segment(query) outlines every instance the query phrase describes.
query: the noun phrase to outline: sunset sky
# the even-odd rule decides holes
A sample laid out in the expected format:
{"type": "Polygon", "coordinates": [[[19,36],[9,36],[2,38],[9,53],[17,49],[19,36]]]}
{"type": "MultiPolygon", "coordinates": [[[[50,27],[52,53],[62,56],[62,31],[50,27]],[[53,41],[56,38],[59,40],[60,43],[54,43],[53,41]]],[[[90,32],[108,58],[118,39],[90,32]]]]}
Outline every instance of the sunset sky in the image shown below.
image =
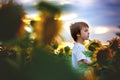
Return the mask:
{"type": "MultiPolygon", "coordinates": [[[[120,32],[120,29],[118,27],[120,24],[120,0],[88,0],[44,0],[55,4],[61,6],[63,8],[63,12],[61,18],[60,18],[63,22],[64,20],[64,25],[63,32],[61,33],[65,39],[65,41],[66,41],[70,42],[74,40],[71,37],[69,29],[69,25],[77,21],[84,21],[88,23],[90,27],[90,39],[97,39],[104,43],[108,40],[113,39],[111,38],[116,37],[116,32],[120,32]]],[[[25,9],[27,12],[31,17],[35,15],[37,11],[36,11],[34,7],[40,0],[15,0],[18,2],[23,4],[25,9]]]]}

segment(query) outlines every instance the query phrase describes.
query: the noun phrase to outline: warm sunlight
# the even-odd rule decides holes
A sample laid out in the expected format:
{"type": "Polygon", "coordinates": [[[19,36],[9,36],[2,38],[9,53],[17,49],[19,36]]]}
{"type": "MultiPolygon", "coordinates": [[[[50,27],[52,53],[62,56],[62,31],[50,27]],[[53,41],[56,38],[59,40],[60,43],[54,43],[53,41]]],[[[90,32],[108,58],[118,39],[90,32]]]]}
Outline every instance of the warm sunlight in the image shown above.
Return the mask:
{"type": "Polygon", "coordinates": [[[66,0],[61,0],[59,3],[62,5],[67,4],[71,4],[71,2],[66,0]]]}
{"type": "Polygon", "coordinates": [[[77,17],[77,14],[75,13],[71,13],[69,14],[65,14],[60,17],[59,20],[65,20],[63,21],[68,20],[69,20],[73,19],[77,17]]]}
{"type": "Polygon", "coordinates": [[[32,2],[32,0],[18,0],[19,2],[24,3],[32,2]]]}
{"type": "Polygon", "coordinates": [[[32,19],[36,21],[40,21],[42,19],[38,16],[37,12],[36,14],[32,14],[26,15],[26,17],[32,19]]]}
{"type": "Polygon", "coordinates": [[[108,32],[110,30],[106,27],[95,27],[94,30],[94,34],[103,34],[108,32]]]}
{"type": "Polygon", "coordinates": [[[22,20],[25,24],[29,24],[31,20],[31,19],[28,18],[28,19],[23,18],[22,20]]]}
{"type": "Polygon", "coordinates": [[[72,49],[74,44],[72,43],[74,42],[61,42],[58,48],[58,49],[63,48],[66,46],[68,46],[72,49]]]}
{"type": "Polygon", "coordinates": [[[25,30],[28,32],[32,32],[32,28],[27,26],[26,25],[25,30]]]}

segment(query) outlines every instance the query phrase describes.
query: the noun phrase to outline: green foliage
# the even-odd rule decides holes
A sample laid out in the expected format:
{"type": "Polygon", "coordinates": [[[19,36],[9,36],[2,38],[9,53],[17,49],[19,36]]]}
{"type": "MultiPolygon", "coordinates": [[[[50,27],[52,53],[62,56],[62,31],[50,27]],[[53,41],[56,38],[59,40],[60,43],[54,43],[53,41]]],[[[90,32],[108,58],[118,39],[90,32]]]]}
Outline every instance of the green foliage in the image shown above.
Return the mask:
{"type": "Polygon", "coordinates": [[[70,64],[67,64],[65,59],[61,58],[54,54],[49,52],[50,51],[47,51],[41,48],[42,49],[38,48],[34,48],[33,53],[34,53],[33,56],[32,60],[28,65],[26,68],[27,68],[27,72],[29,77],[29,80],[79,80],[76,78],[78,78],[76,74],[77,73],[74,73],[69,65],[70,64]]]}
{"type": "Polygon", "coordinates": [[[68,53],[70,51],[70,47],[68,46],[66,46],[64,47],[65,53],[68,53]]]}
{"type": "Polygon", "coordinates": [[[58,44],[53,44],[51,45],[53,49],[57,49],[58,48],[58,44]]]}
{"type": "Polygon", "coordinates": [[[83,62],[84,63],[79,64],[77,69],[80,74],[82,75],[86,74],[85,73],[88,69],[89,68],[87,63],[83,62]]]}
{"type": "MultiPolygon", "coordinates": [[[[0,32],[0,40],[2,40],[3,44],[6,48],[7,49],[0,49],[2,50],[0,53],[1,54],[5,54],[4,56],[10,55],[8,56],[13,56],[9,58],[9,57],[4,58],[4,57],[0,55],[2,57],[0,61],[0,69],[1,73],[0,74],[0,78],[3,80],[79,80],[79,75],[74,72],[69,62],[68,61],[68,56],[62,57],[60,57],[47,49],[46,47],[53,41],[56,35],[58,35],[59,29],[61,25],[59,21],[54,19],[56,15],[59,15],[61,11],[59,8],[48,3],[44,3],[42,2],[38,5],[42,14],[42,20],[44,20],[42,24],[42,21],[41,23],[44,29],[43,30],[43,43],[45,43],[46,44],[42,45],[42,41],[40,42],[39,42],[35,40],[31,41],[29,38],[29,35],[31,34],[25,33],[23,37],[18,36],[19,38],[19,39],[15,37],[16,35],[17,34],[18,34],[22,24],[22,18],[24,13],[22,7],[22,6],[15,4],[11,3],[7,4],[0,9],[0,23],[1,27],[0,32]],[[13,58],[14,57],[17,59],[13,60],[13,58]],[[15,57],[14,55],[15,53],[16,55],[15,57]],[[30,59],[27,58],[30,57],[30,59]],[[51,15],[46,15],[49,14],[51,15]]],[[[58,48],[58,44],[54,44],[49,46],[53,48],[53,49],[57,49],[58,48]]],[[[67,47],[65,49],[67,53],[69,50],[69,48],[67,47]]],[[[40,35],[42,34],[38,34],[36,35],[40,35]]]]}
{"type": "Polygon", "coordinates": [[[93,58],[92,57],[94,53],[93,51],[87,50],[89,51],[84,51],[83,54],[87,57],[93,58]]]}

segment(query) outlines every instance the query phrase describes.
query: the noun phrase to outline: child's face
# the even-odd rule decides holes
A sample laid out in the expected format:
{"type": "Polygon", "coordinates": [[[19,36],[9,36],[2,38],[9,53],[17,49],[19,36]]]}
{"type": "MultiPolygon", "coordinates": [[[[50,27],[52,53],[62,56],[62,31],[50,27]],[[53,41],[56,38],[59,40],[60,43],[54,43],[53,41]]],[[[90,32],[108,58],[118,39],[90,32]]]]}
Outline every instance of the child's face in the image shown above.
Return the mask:
{"type": "Polygon", "coordinates": [[[81,38],[84,40],[88,40],[89,38],[89,28],[87,27],[82,27],[81,32],[81,38]]]}

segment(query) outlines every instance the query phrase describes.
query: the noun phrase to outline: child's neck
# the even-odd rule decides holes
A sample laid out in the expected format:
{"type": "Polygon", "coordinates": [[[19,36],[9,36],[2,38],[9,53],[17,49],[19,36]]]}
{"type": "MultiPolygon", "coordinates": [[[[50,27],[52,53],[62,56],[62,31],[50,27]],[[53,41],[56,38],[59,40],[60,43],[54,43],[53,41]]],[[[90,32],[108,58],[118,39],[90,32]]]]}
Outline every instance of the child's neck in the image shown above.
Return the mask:
{"type": "Polygon", "coordinates": [[[84,40],[83,39],[79,39],[75,42],[81,43],[79,44],[84,44],[84,40]]]}

